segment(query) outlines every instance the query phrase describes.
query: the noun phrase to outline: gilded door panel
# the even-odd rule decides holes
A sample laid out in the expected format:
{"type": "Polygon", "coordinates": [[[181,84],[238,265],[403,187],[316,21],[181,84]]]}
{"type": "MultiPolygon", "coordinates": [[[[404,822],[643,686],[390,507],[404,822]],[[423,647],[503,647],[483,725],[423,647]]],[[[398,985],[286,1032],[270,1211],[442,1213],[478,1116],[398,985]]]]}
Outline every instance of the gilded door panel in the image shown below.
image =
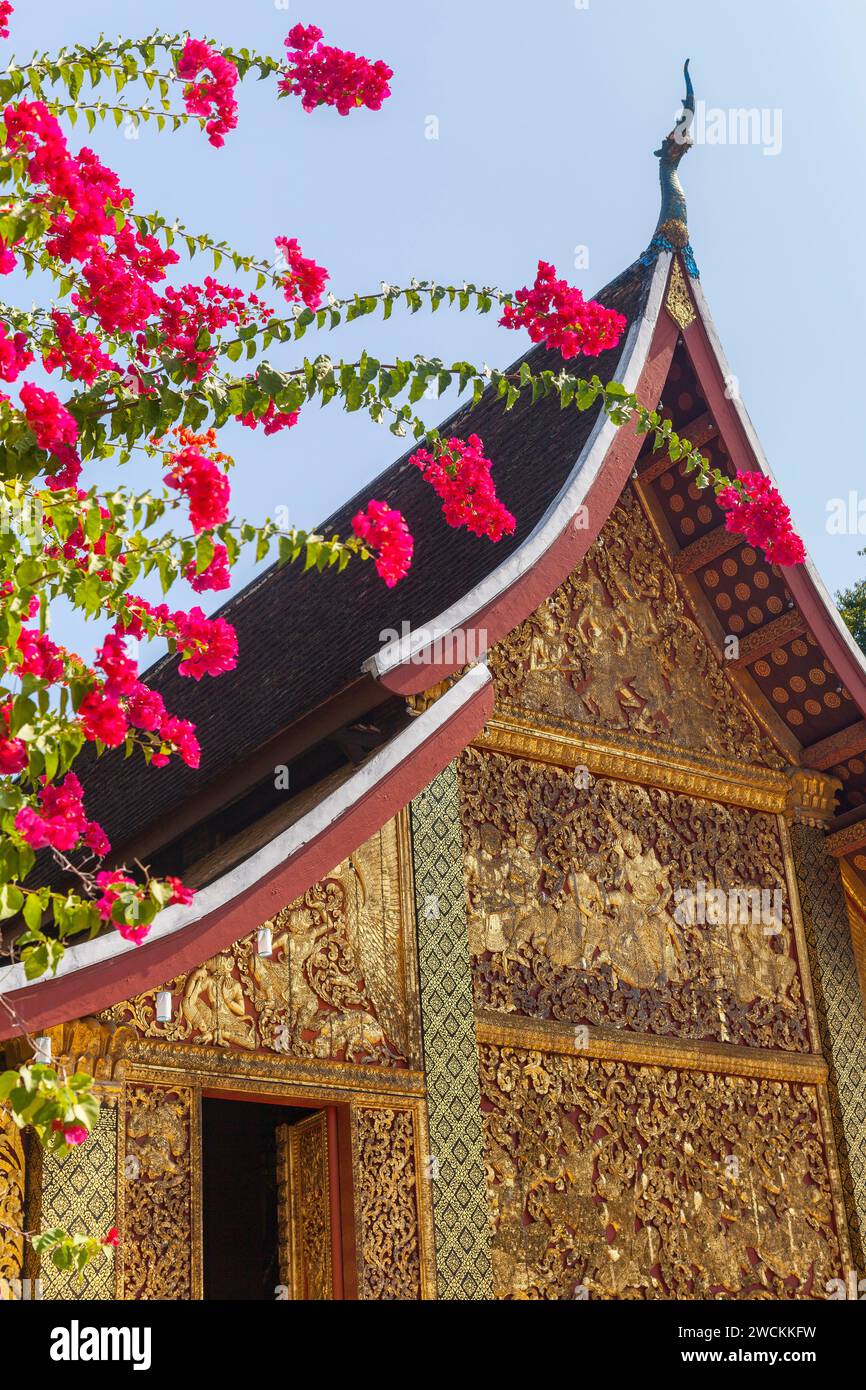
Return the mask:
{"type": "Polygon", "coordinates": [[[118,1148],[121,1240],[119,1251],[121,1298],[133,1300],[188,1300],[201,1298],[201,1251],[199,1094],[196,1088],[181,1083],[164,1085],[130,1082],[125,1087],[121,1144],[118,1148]]]}
{"type": "Polygon", "coordinates": [[[331,1232],[329,1148],[326,1111],[321,1111],[294,1125],[280,1125],[277,1130],[277,1166],[280,1278],[290,1299],[313,1300],[332,1300],[333,1294],[332,1236],[331,1232]]]}

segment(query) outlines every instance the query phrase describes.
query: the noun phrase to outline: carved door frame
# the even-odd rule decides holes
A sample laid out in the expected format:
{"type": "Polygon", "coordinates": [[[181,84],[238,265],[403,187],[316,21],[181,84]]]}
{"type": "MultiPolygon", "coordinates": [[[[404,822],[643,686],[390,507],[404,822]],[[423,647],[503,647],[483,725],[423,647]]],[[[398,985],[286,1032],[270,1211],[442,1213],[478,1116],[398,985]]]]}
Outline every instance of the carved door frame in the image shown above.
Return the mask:
{"type": "Polygon", "coordinates": [[[326,1112],[328,1125],[333,1299],[436,1298],[426,1099],[422,1074],[331,1063],[299,1063],[287,1058],[245,1058],[241,1076],[230,1053],[151,1042],[135,1049],[146,1054],[148,1066],[131,1061],[126,1065],[118,1111],[117,1222],[121,1234],[115,1295],[120,1299],[163,1298],[202,1300],[203,1293],[201,1101],[203,1097],[275,1104],[326,1112]],[[153,1191],[153,1212],[171,1211],[172,1228],[163,1232],[161,1250],[147,1249],[153,1227],[146,1185],[153,1191]],[[165,1111],[154,1121],[136,1123],[137,1108],[165,1111]]]}

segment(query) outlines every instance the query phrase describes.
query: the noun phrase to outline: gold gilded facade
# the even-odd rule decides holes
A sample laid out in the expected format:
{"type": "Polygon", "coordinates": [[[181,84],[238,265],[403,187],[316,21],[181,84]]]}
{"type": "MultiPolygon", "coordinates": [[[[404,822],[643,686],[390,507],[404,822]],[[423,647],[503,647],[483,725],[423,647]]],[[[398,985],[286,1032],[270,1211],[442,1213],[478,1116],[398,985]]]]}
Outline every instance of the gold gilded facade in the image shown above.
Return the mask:
{"type": "Polygon", "coordinates": [[[328,1301],[333,1299],[332,1238],[330,1206],[330,1168],[327,1117],[323,1111],[295,1125],[281,1125],[277,1131],[277,1167],[280,1276],[288,1297],[294,1300],[328,1301]]]}
{"type": "Polygon", "coordinates": [[[458,763],[493,1252],[495,1296],[501,1298],[825,1298],[827,1283],[852,1267],[844,1193],[792,851],[791,825],[825,822],[836,784],[795,770],[726,673],[634,490],[628,487],[587,557],[565,583],[489,655],[497,694],[494,717],[458,763]]]}
{"type": "Polygon", "coordinates": [[[21,1234],[25,1225],[25,1167],[21,1133],[4,1111],[0,1109],[0,1300],[12,1296],[15,1281],[21,1278],[24,1256],[24,1240],[21,1234]]]}

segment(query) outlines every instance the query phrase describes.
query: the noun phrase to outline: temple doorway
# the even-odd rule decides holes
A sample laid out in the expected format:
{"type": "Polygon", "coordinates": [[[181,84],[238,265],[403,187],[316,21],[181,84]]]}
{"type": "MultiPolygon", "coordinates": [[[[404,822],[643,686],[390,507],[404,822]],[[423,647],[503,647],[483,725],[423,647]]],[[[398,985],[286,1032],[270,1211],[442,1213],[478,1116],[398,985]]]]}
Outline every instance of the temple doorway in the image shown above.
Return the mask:
{"type": "MultiPolygon", "coordinates": [[[[320,1143],[327,1144],[326,1113],[298,1107],[204,1096],[201,1116],[202,1180],[203,1295],[205,1300],[258,1301],[307,1296],[308,1273],[301,1267],[304,1252],[298,1248],[297,1228],[304,1215],[303,1207],[329,1202],[327,1147],[317,1161],[317,1144],[303,1141],[306,1135],[321,1136],[320,1143]]],[[[326,1226],[321,1232],[321,1249],[308,1251],[308,1263],[330,1272],[330,1246],[326,1226]]],[[[315,1213],[307,1216],[307,1224],[317,1221],[315,1213]]]]}

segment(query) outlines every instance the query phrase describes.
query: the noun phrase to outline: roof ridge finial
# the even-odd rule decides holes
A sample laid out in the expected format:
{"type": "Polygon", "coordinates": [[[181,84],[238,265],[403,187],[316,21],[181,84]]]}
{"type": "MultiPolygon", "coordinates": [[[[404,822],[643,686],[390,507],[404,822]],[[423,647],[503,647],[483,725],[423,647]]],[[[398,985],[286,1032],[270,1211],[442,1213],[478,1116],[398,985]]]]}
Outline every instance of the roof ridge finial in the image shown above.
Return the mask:
{"type": "Polygon", "coordinates": [[[689,73],[689,59],[685,60],[683,69],[686,88],[682,111],[671,130],[654,154],[659,160],[659,171],[661,194],[661,209],[652,241],[642,260],[649,255],[653,259],[662,250],[678,250],[682,252],[689,273],[696,277],[697,271],[690,248],[685,194],[677,172],[680,161],[694,143],[691,132],[695,111],[694,89],[689,73]]]}

